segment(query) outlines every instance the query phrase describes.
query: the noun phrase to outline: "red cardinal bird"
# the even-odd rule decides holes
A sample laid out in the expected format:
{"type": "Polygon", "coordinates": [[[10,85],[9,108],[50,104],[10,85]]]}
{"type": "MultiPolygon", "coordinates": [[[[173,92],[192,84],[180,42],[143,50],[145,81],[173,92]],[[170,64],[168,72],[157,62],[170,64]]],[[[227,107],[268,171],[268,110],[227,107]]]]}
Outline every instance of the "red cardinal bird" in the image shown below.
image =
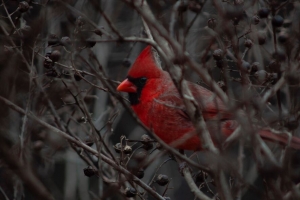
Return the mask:
{"type": "MultiPolygon", "coordinates": [[[[179,141],[180,144],[174,147],[185,150],[198,150],[202,149],[200,139],[196,132],[191,120],[186,113],[184,104],[177,89],[168,73],[158,68],[151,51],[151,46],[147,46],[138,57],[128,73],[127,77],[117,88],[118,91],[127,92],[129,95],[129,100],[133,109],[144,125],[153,130],[156,135],[168,144],[179,141]]],[[[226,108],[222,101],[215,96],[215,94],[199,85],[188,82],[188,85],[193,95],[200,107],[210,133],[214,142],[217,143],[219,138],[223,139],[232,134],[238,124],[233,118],[233,115],[226,108]],[[220,131],[222,134],[217,135],[220,131]],[[216,122],[220,122],[219,126],[216,122]]],[[[258,131],[262,138],[280,143],[287,144],[287,136],[275,134],[267,130],[258,131]]],[[[300,138],[293,137],[291,143],[292,148],[300,149],[300,138]]]]}

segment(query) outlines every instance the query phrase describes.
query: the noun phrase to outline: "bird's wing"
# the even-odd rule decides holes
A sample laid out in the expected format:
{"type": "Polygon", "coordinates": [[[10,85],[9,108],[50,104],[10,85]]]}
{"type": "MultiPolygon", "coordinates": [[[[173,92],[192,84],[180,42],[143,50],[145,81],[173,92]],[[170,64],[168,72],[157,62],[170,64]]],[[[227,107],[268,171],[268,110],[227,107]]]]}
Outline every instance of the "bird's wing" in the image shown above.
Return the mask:
{"type": "MultiPolygon", "coordinates": [[[[227,111],[225,106],[219,98],[217,98],[215,94],[208,90],[198,85],[190,84],[189,86],[199,106],[202,111],[203,116],[205,120],[224,120],[233,118],[231,113],[227,111]]],[[[187,120],[191,120],[190,119],[188,115],[183,101],[178,92],[174,92],[174,90],[169,90],[170,92],[167,91],[162,94],[154,99],[154,102],[166,108],[170,108],[178,114],[178,115],[187,120]]]]}
{"type": "Polygon", "coordinates": [[[165,109],[176,110],[176,112],[184,118],[189,120],[191,118],[189,118],[187,113],[183,102],[179,95],[175,93],[165,93],[159,96],[154,99],[154,103],[164,107],[165,109]]]}
{"type": "Polygon", "coordinates": [[[164,95],[166,94],[155,97],[151,103],[151,109],[149,109],[147,121],[148,126],[151,127],[158,137],[168,144],[180,142],[176,146],[176,148],[183,149],[192,150],[196,150],[200,148],[201,144],[199,138],[194,130],[194,127],[191,120],[187,114],[183,103],[181,98],[177,95],[164,95]]]}
{"type": "Polygon", "coordinates": [[[202,110],[203,116],[205,120],[226,120],[231,119],[233,118],[232,113],[228,110],[224,104],[216,95],[216,94],[205,88],[199,85],[194,84],[189,82],[189,87],[194,97],[198,103],[202,110]]]}

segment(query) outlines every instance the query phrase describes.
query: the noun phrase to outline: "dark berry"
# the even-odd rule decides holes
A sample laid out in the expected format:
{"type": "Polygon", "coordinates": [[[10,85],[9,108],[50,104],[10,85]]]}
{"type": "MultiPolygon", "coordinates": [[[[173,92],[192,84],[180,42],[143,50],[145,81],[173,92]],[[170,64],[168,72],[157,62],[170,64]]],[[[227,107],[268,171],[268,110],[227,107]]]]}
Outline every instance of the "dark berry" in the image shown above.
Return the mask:
{"type": "Polygon", "coordinates": [[[284,20],[283,19],[280,15],[275,15],[272,20],[272,25],[276,27],[278,27],[282,26],[284,20]]]}
{"type": "Polygon", "coordinates": [[[232,20],[233,25],[236,26],[239,24],[240,18],[236,17],[235,16],[232,20]]]}
{"type": "Polygon", "coordinates": [[[273,53],[272,56],[276,61],[282,62],[286,60],[286,56],[285,52],[281,51],[283,50],[278,50],[278,51],[273,53]]]}
{"type": "Polygon", "coordinates": [[[201,171],[195,175],[196,177],[195,176],[195,181],[198,183],[203,183],[208,177],[207,173],[206,173],[202,171],[201,171]]]}
{"type": "Polygon", "coordinates": [[[226,86],[224,82],[225,81],[218,81],[217,83],[220,88],[224,91],[226,91],[226,86]]]}
{"type": "Polygon", "coordinates": [[[208,18],[207,24],[209,28],[214,29],[216,26],[217,22],[215,18],[210,18],[209,20],[208,18]]]}
{"type": "Polygon", "coordinates": [[[76,81],[80,81],[84,75],[83,73],[80,73],[80,75],[76,73],[74,74],[74,78],[76,81]],[[81,75],[81,76],[80,76],[81,75]]]}
{"type": "Polygon", "coordinates": [[[132,149],[131,146],[127,145],[124,147],[124,153],[127,154],[131,154],[132,153],[132,149]]]}
{"type": "Polygon", "coordinates": [[[59,44],[59,40],[58,36],[54,34],[50,34],[48,37],[48,46],[56,45],[59,44]]]}
{"type": "Polygon", "coordinates": [[[142,179],[144,176],[144,168],[143,170],[142,168],[138,170],[135,174],[139,179],[142,179]]]}
{"type": "Polygon", "coordinates": [[[91,48],[95,46],[96,42],[94,39],[88,39],[90,40],[86,40],[86,46],[87,48],[91,48]]]}
{"type": "Polygon", "coordinates": [[[283,44],[284,43],[288,40],[289,36],[287,32],[283,31],[281,32],[280,32],[277,39],[278,39],[278,42],[283,44]]]}
{"type": "Polygon", "coordinates": [[[299,125],[299,121],[296,119],[291,119],[293,120],[289,120],[285,122],[284,127],[285,127],[289,130],[291,131],[296,129],[296,127],[297,129],[299,125]]]}
{"type": "Polygon", "coordinates": [[[141,136],[141,142],[144,144],[151,142],[153,140],[146,134],[145,134],[141,136]]]}
{"type": "Polygon", "coordinates": [[[79,123],[86,123],[87,122],[87,118],[83,116],[82,117],[78,117],[76,121],[79,123]]]}
{"type": "Polygon", "coordinates": [[[260,19],[258,15],[254,15],[252,19],[254,25],[257,25],[260,21],[260,19]]]}
{"type": "Polygon", "coordinates": [[[216,66],[221,69],[224,67],[224,61],[222,60],[216,60],[216,66]]]}
{"type": "Polygon", "coordinates": [[[125,189],[125,196],[129,198],[134,197],[137,195],[137,192],[134,188],[128,187],[125,189]]]}
{"type": "Polygon", "coordinates": [[[39,140],[38,140],[34,142],[33,141],[33,145],[32,148],[36,151],[40,151],[45,145],[43,141],[39,140]]]}
{"type": "Polygon", "coordinates": [[[56,50],[54,50],[49,56],[49,58],[53,61],[51,62],[56,62],[60,59],[61,55],[60,51],[56,50]]]}
{"type": "Polygon", "coordinates": [[[104,35],[103,34],[103,33],[100,29],[96,29],[95,28],[94,33],[100,36],[104,35]]]}
{"type": "Polygon", "coordinates": [[[250,63],[247,62],[243,60],[241,66],[242,70],[247,73],[249,73],[251,69],[251,67],[250,63]]]}
{"type": "Polygon", "coordinates": [[[279,71],[280,71],[281,66],[279,61],[275,59],[273,59],[270,63],[268,67],[269,67],[270,70],[278,72],[279,71]]]}
{"type": "Polygon", "coordinates": [[[188,8],[188,4],[186,2],[182,1],[179,6],[178,8],[178,12],[181,13],[186,12],[188,8]]]}
{"type": "Polygon", "coordinates": [[[143,144],[142,148],[143,148],[148,151],[149,149],[150,151],[153,147],[153,143],[151,142],[149,143],[143,144]]]}
{"type": "Polygon", "coordinates": [[[122,147],[120,143],[118,143],[114,145],[113,148],[114,148],[116,153],[121,153],[122,147]]]}
{"type": "Polygon", "coordinates": [[[63,77],[68,79],[69,77],[70,79],[70,75],[71,76],[69,72],[65,70],[62,70],[62,73],[63,77]]]}
{"type": "Polygon", "coordinates": [[[287,28],[291,26],[292,22],[290,19],[285,19],[283,23],[283,27],[287,28]]]}
{"type": "Polygon", "coordinates": [[[134,159],[135,159],[140,162],[146,159],[148,155],[147,151],[146,150],[142,150],[140,151],[134,155],[134,159]]]}
{"type": "Polygon", "coordinates": [[[45,59],[43,65],[45,69],[52,69],[53,67],[53,62],[49,61],[50,60],[45,59]]]}
{"type": "Polygon", "coordinates": [[[57,77],[60,75],[54,70],[50,70],[52,71],[48,71],[46,74],[46,76],[51,77],[57,77]]]}
{"type": "Polygon", "coordinates": [[[53,51],[47,51],[45,55],[45,57],[48,57],[49,58],[52,52],[53,51]]]}
{"type": "Polygon", "coordinates": [[[87,136],[85,140],[85,144],[89,146],[92,146],[94,144],[93,139],[89,136],[87,136]]]}
{"type": "Polygon", "coordinates": [[[270,73],[269,75],[269,79],[272,80],[277,80],[278,78],[278,73],[270,73]]]}
{"type": "Polygon", "coordinates": [[[257,72],[260,68],[260,63],[258,62],[253,62],[251,66],[251,73],[253,73],[257,72]]]}
{"type": "Polygon", "coordinates": [[[96,175],[98,172],[99,171],[95,169],[90,166],[88,166],[88,167],[83,169],[85,176],[90,177],[96,175]]]}
{"type": "Polygon", "coordinates": [[[254,77],[256,77],[258,81],[263,82],[267,79],[269,74],[264,70],[261,70],[257,71],[254,75],[254,77]]]}
{"type": "Polygon", "coordinates": [[[71,45],[72,43],[71,39],[69,37],[65,36],[66,37],[62,37],[60,41],[61,45],[66,46],[66,47],[71,45]]]}
{"type": "Polygon", "coordinates": [[[156,178],[156,183],[161,186],[164,186],[169,183],[169,179],[167,175],[159,174],[156,178]]]}
{"type": "Polygon", "coordinates": [[[201,4],[198,2],[194,0],[190,1],[189,0],[188,9],[193,12],[198,13],[201,11],[201,4]]]}
{"type": "Polygon", "coordinates": [[[131,61],[127,58],[126,58],[122,61],[122,65],[127,68],[129,68],[131,65],[131,61]]]}
{"type": "Polygon", "coordinates": [[[245,47],[249,48],[250,49],[251,48],[253,44],[252,40],[248,39],[246,39],[244,43],[245,47]]]}
{"type": "Polygon", "coordinates": [[[29,10],[29,4],[25,1],[23,1],[19,3],[19,5],[18,9],[21,13],[26,12],[29,10]]]}
{"type": "Polygon", "coordinates": [[[221,49],[217,49],[215,50],[214,50],[213,54],[213,58],[216,60],[221,60],[223,56],[223,50],[221,49]]]}
{"type": "Polygon", "coordinates": [[[162,145],[158,142],[155,143],[155,148],[159,150],[162,149],[162,145]]]}
{"type": "Polygon", "coordinates": [[[266,34],[263,32],[259,32],[258,35],[258,44],[260,45],[264,45],[266,41],[266,34]]]}
{"type": "Polygon", "coordinates": [[[80,27],[84,25],[85,24],[85,20],[80,16],[76,19],[76,25],[80,27]]]}
{"type": "Polygon", "coordinates": [[[146,134],[144,134],[143,136],[142,134],[141,141],[143,145],[143,147],[145,150],[149,150],[153,148],[153,146],[152,139],[146,134]]]}
{"type": "Polygon", "coordinates": [[[271,11],[267,8],[261,8],[258,12],[258,16],[261,18],[267,18],[270,12],[271,11]]]}

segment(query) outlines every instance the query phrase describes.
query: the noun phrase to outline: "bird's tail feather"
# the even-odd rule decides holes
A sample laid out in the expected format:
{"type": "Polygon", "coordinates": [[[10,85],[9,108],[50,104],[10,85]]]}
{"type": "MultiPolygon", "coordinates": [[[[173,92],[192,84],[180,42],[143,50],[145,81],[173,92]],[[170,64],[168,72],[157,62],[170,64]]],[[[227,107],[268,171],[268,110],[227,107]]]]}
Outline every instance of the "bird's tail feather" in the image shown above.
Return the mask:
{"type": "Polygon", "coordinates": [[[283,145],[288,146],[288,145],[293,148],[296,149],[300,149],[300,138],[294,136],[290,136],[286,134],[278,134],[274,133],[269,130],[261,130],[260,129],[259,134],[263,139],[268,140],[273,142],[277,142],[283,145]]]}

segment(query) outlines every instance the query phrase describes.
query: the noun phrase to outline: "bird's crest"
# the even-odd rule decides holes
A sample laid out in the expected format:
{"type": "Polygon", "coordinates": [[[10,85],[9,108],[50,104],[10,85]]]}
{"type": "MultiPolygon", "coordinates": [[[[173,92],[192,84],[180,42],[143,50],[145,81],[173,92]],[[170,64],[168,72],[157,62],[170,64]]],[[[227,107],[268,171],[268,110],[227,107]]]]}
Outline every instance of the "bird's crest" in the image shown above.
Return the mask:
{"type": "Polygon", "coordinates": [[[162,72],[157,66],[155,59],[152,52],[152,47],[149,45],[142,51],[135,61],[128,73],[129,76],[133,78],[145,77],[150,78],[158,78],[161,76],[162,72]]]}

